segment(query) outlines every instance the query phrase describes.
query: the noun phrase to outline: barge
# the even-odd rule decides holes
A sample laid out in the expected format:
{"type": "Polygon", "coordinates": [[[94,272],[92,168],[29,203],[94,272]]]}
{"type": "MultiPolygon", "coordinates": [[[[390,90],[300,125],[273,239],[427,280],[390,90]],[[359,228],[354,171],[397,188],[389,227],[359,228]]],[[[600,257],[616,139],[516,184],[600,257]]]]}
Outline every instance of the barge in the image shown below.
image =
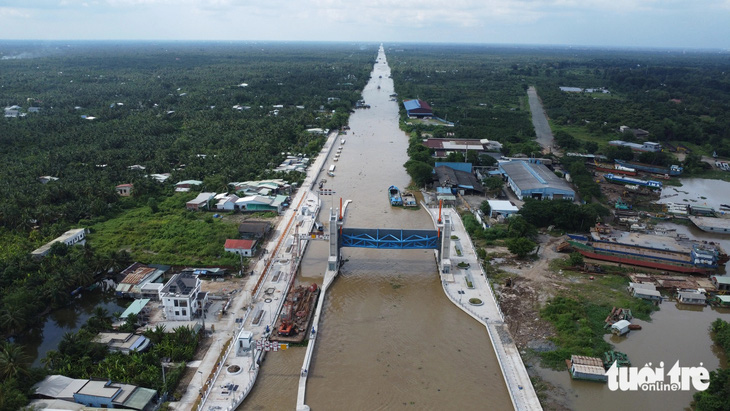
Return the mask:
{"type": "Polygon", "coordinates": [[[593,165],[597,171],[605,172],[610,173],[627,175],[632,176],[636,176],[638,173],[635,168],[627,167],[617,164],[611,164],[605,163],[595,162],[593,163],[587,163],[593,165]]]}
{"type": "Polygon", "coordinates": [[[403,200],[401,196],[400,191],[396,186],[390,186],[388,189],[388,196],[391,206],[402,206],[403,204],[403,200]]]}
{"type": "Polygon", "coordinates": [[[661,182],[653,180],[643,180],[636,178],[629,177],[612,174],[605,174],[604,177],[605,180],[611,183],[634,185],[640,186],[647,187],[651,189],[661,190],[663,185],[661,182]]]}
{"type": "Polygon", "coordinates": [[[300,285],[290,290],[280,316],[275,324],[270,337],[270,341],[300,343],[307,337],[315,307],[317,303],[320,290],[316,283],[306,286],[300,285]]]}
{"type": "Polygon", "coordinates": [[[667,235],[667,233],[657,234],[647,234],[632,232],[613,232],[605,226],[599,225],[591,229],[590,236],[569,234],[569,242],[577,252],[589,258],[623,264],[645,267],[665,271],[677,272],[689,274],[705,274],[713,272],[728,261],[728,256],[719,245],[711,242],[699,242],[690,240],[685,237],[667,235]]]}
{"type": "Polygon", "coordinates": [[[627,167],[635,169],[641,171],[656,174],[675,176],[681,175],[683,171],[683,167],[676,165],[672,165],[668,167],[659,166],[636,162],[617,159],[615,159],[615,164],[623,167],[627,167]]]}
{"type": "Polygon", "coordinates": [[[725,218],[721,218],[697,216],[689,216],[690,221],[696,226],[700,229],[706,232],[716,233],[721,234],[730,234],[730,219],[725,218]]]}

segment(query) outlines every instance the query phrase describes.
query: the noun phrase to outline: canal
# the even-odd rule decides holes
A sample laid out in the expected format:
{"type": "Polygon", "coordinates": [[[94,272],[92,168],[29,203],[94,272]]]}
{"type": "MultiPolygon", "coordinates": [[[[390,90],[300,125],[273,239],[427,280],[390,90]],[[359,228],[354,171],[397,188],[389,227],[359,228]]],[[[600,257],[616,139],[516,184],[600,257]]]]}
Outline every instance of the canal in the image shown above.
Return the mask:
{"type": "MultiPolygon", "coordinates": [[[[322,336],[316,347],[308,383],[306,403],[314,409],[392,409],[399,406],[419,409],[511,409],[510,399],[486,329],[448,301],[441,287],[433,252],[422,250],[381,250],[346,248],[341,251],[344,262],[340,275],[328,292],[319,331],[322,336]]],[[[350,117],[350,126],[334,178],[329,176],[325,188],[334,189],[337,197],[354,200],[347,210],[345,225],[351,227],[432,229],[433,225],[426,211],[390,207],[386,191],[393,184],[402,190],[411,182],[402,165],[407,161],[407,136],[398,127],[398,103],[389,100],[394,88],[384,54],[380,54],[368,83],[363,92],[363,98],[372,108],[358,110],[350,117]]],[[[305,348],[295,348],[268,356],[253,390],[240,409],[266,410],[293,409],[296,404],[297,384],[305,348]]],[[[303,262],[299,282],[322,282],[327,259],[327,243],[315,242],[309,246],[303,262]]],[[[323,209],[326,214],[335,199],[324,198],[323,209]]]]}
{"type": "MultiPolygon", "coordinates": [[[[122,312],[130,302],[115,298],[113,292],[103,292],[101,286],[91,291],[82,291],[75,301],[67,306],[54,310],[46,316],[41,326],[34,329],[17,341],[23,345],[26,353],[31,360],[33,366],[42,366],[41,361],[48,351],[55,349],[65,333],[78,331],[94,313],[95,309],[99,307],[106,309],[110,316],[116,312],[122,312]]],[[[110,286],[113,291],[113,282],[110,286]]]]}

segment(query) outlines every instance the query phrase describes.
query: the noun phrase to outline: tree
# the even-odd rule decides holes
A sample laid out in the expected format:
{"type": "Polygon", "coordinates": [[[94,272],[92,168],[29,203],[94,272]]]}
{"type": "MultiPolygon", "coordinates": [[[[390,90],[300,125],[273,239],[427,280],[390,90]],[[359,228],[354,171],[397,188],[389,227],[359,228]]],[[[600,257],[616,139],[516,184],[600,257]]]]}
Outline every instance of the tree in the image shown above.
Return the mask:
{"type": "Polygon", "coordinates": [[[568,259],[568,264],[572,267],[576,267],[581,266],[584,264],[584,260],[583,255],[577,252],[572,252],[574,253],[571,253],[568,259]]]}
{"type": "Polygon", "coordinates": [[[418,161],[410,160],[404,164],[406,170],[413,180],[418,186],[424,186],[430,184],[433,180],[433,167],[426,163],[418,161]]]}
{"type": "Polygon", "coordinates": [[[593,141],[586,141],[583,143],[584,149],[587,153],[593,154],[599,149],[598,143],[597,143],[593,141]]]}
{"type": "Polygon", "coordinates": [[[507,246],[509,251],[514,254],[519,258],[524,258],[532,252],[535,248],[537,244],[533,241],[527,238],[523,237],[516,238],[511,238],[507,240],[507,246]]]}
{"type": "Polygon", "coordinates": [[[484,188],[491,192],[497,191],[501,189],[504,185],[504,181],[499,177],[494,176],[496,177],[488,177],[483,180],[483,184],[484,188]]]}
{"type": "Polygon", "coordinates": [[[23,348],[19,345],[8,342],[3,342],[0,346],[0,375],[4,379],[9,379],[21,376],[27,376],[29,373],[29,359],[23,350],[23,348]]]}
{"type": "Polygon", "coordinates": [[[491,208],[488,202],[489,201],[483,201],[480,205],[480,209],[481,211],[484,216],[490,216],[491,214],[491,208]]]}

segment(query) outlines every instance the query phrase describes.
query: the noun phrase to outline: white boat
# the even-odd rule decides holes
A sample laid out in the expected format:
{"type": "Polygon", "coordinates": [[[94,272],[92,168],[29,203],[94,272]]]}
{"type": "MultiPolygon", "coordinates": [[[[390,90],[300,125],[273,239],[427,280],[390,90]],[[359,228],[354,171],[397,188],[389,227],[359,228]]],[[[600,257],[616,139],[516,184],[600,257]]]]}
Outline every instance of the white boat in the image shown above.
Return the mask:
{"type": "Polygon", "coordinates": [[[345,139],[341,139],[341,145],[344,145],[346,141],[345,139]]]}
{"type": "Polygon", "coordinates": [[[689,219],[700,229],[707,232],[723,234],[730,234],[730,219],[724,218],[709,217],[695,216],[689,216],[689,219]]]}

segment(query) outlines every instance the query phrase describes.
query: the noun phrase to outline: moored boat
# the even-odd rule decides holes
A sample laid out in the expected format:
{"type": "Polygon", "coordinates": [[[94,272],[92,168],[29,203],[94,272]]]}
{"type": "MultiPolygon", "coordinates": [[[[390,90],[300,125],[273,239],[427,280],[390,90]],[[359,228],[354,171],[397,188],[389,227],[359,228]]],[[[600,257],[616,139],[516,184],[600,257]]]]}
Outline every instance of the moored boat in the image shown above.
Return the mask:
{"type": "Polygon", "coordinates": [[[683,167],[676,165],[672,165],[668,167],[659,166],[624,160],[616,159],[615,162],[618,165],[635,169],[641,171],[651,173],[664,175],[675,176],[681,175],[683,171],[683,167]]]}
{"type": "Polygon", "coordinates": [[[402,195],[402,202],[404,207],[417,207],[417,202],[415,197],[412,193],[408,192],[404,192],[402,195]]]}
{"type": "Polygon", "coordinates": [[[653,180],[643,180],[636,178],[629,177],[612,174],[605,174],[604,177],[605,180],[612,183],[634,185],[642,186],[647,187],[651,189],[662,189],[663,184],[661,182],[653,180]]]}
{"type": "Polygon", "coordinates": [[[388,197],[392,206],[401,206],[403,205],[403,201],[401,196],[400,191],[396,186],[390,186],[388,189],[388,197]]]}
{"type": "Polygon", "coordinates": [[[639,173],[633,168],[627,167],[617,164],[612,164],[596,162],[592,163],[597,171],[634,176],[635,176],[639,173]]]}
{"type": "Polygon", "coordinates": [[[703,231],[721,234],[730,234],[730,219],[724,218],[714,217],[694,216],[694,215],[688,217],[693,224],[703,231]]]}

